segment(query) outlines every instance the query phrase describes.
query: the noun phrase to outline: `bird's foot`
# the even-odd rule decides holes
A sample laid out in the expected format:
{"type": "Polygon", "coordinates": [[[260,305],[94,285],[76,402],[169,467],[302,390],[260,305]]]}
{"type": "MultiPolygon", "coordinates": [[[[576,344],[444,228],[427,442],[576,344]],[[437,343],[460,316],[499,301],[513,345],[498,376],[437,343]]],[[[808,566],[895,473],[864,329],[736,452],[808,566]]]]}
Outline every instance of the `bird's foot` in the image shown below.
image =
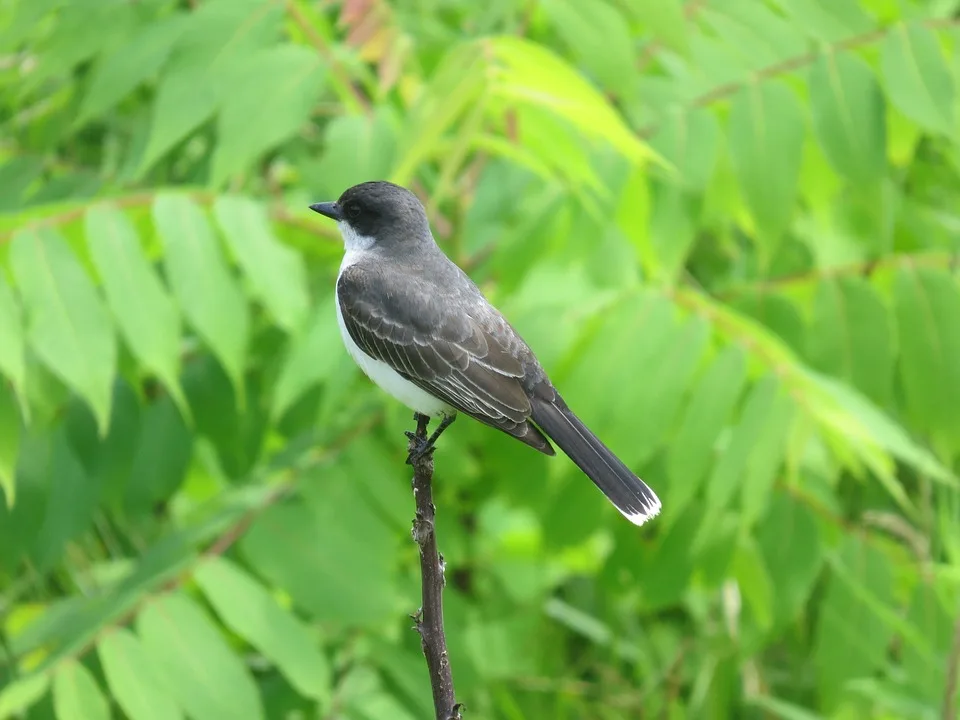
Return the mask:
{"type": "Polygon", "coordinates": [[[416,461],[425,457],[433,452],[435,443],[444,430],[452,424],[456,417],[455,413],[444,415],[438,427],[430,436],[426,438],[426,431],[429,420],[428,416],[417,413],[414,416],[418,424],[416,432],[410,431],[405,431],[405,435],[411,442],[411,447],[405,464],[411,465],[416,461]]]}
{"type": "Polygon", "coordinates": [[[411,431],[405,431],[405,434],[411,442],[412,446],[409,452],[406,460],[406,464],[410,465],[432,453],[435,448],[432,440],[422,437],[411,431]]]}

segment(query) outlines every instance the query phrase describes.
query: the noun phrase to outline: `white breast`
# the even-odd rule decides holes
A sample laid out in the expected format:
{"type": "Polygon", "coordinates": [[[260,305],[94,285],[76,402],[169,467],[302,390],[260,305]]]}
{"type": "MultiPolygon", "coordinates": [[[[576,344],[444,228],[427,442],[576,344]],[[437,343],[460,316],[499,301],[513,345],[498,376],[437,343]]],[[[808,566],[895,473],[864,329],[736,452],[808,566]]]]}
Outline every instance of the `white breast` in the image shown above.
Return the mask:
{"type": "MultiPolygon", "coordinates": [[[[432,416],[452,414],[453,410],[448,404],[434,397],[403,377],[387,364],[368,355],[354,342],[346,327],[337,294],[335,301],[338,324],[344,344],[348,352],[363,372],[378,386],[392,396],[416,412],[432,416]]],[[[346,223],[340,222],[339,226],[345,242],[345,252],[338,276],[337,283],[344,269],[355,263],[363,257],[374,242],[372,238],[357,235],[346,223]]]]}

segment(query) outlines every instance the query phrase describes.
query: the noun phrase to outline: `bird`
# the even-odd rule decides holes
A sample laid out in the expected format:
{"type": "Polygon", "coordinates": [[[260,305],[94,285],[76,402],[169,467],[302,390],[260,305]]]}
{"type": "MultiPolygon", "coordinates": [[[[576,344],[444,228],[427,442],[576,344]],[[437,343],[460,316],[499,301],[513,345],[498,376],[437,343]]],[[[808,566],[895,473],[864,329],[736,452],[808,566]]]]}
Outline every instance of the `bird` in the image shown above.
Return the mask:
{"type": "Polygon", "coordinates": [[[393,183],[381,180],[360,183],[345,190],[336,201],[312,203],[308,208],[336,222],[345,247],[335,286],[335,309],[342,339],[350,356],[370,380],[426,420],[439,419],[438,427],[409,452],[408,464],[433,451],[438,438],[461,413],[501,431],[546,455],[556,455],[551,441],[563,451],[629,521],[638,526],[660,513],[661,503],[655,492],[620,460],[568,407],[530,347],[461,268],[446,256],[434,238],[424,206],[413,192],[393,183]]]}

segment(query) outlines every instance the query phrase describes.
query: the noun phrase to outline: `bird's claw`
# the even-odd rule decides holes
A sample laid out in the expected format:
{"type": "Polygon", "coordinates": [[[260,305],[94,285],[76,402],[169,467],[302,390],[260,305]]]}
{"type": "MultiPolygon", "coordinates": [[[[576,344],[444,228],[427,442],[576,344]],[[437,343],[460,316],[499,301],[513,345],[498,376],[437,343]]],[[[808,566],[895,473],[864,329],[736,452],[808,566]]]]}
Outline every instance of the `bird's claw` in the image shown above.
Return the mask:
{"type": "Polygon", "coordinates": [[[412,433],[408,432],[407,434],[410,439],[415,442],[415,446],[409,451],[405,464],[411,465],[415,462],[431,454],[435,448],[433,444],[426,439],[421,438],[412,433]]]}

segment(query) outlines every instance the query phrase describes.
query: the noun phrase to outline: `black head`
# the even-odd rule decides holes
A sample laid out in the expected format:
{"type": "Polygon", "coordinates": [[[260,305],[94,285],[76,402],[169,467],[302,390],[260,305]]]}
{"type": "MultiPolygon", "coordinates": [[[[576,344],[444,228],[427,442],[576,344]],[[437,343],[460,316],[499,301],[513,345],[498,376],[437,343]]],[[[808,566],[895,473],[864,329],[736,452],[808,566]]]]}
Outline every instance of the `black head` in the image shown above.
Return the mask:
{"type": "Polygon", "coordinates": [[[360,184],[347,189],[336,202],[316,203],[309,208],[336,221],[346,223],[357,235],[375,239],[380,241],[394,237],[418,237],[430,234],[429,225],[423,205],[413,193],[402,187],[386,181],[373,181],[360,184]]]}

